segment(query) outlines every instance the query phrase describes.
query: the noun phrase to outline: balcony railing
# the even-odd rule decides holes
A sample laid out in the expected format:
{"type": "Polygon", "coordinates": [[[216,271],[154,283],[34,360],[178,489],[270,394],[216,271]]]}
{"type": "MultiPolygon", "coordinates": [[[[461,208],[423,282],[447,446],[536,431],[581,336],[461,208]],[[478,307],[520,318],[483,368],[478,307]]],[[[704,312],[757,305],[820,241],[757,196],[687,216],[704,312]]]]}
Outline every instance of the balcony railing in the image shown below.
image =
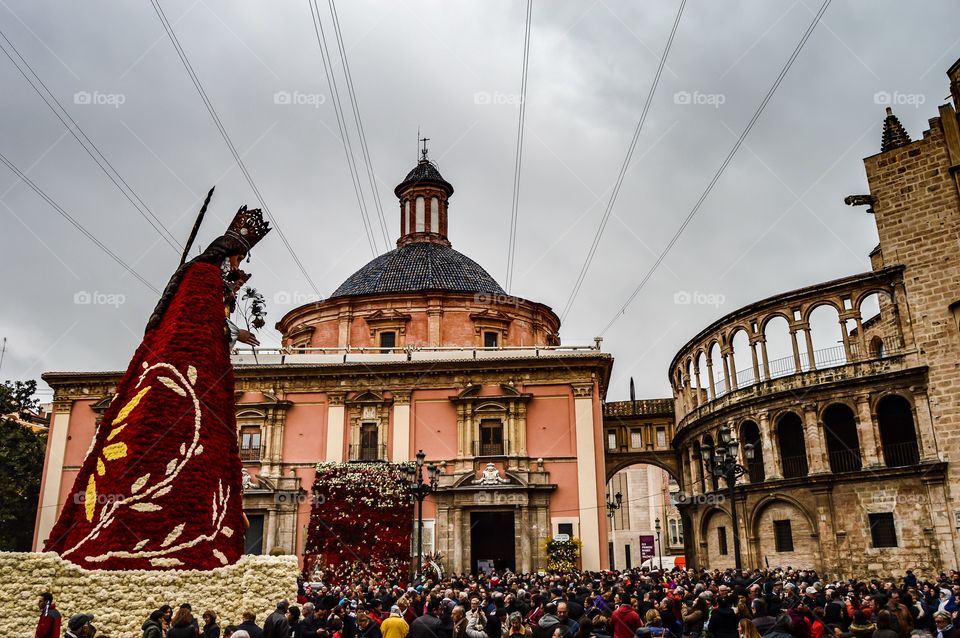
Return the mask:
{"type": "Polygon", "coordinates": [[[473,441],[473,455],[476,457],[503,456],[508,454],[507,444],[505,441],[501,443],[483,443],[479,441],[473,441]]]}
{"type": "MultiPolygon", "coordinates": [[[[817,370],[841,366],[858,361],[885,357],[901,353],[904,349],[900,338],[895,336],[881,338],[882,344],[878,351],[873,344],[867,344],[868,351],[862,355],[859,342],[851,341],[849,359],[843,346],[836,346],[813,351],[815,365],[817,370]]],[[[769,361],[769,374],[765,375],[763,362],[759,363],[761,379],[768,377],[772,379],[793,375],[798,372],[793,355],[769,361]]],[[[735,372],[738,388],[744,388],[758,382],[752,366],[735,372]]],[[[721,369],[717,371],[715,365],[715,378],[714,383],[715,397],[720,397],[729,391],[721,369]]],[[[800,352],[800,372],[807,372],[811,370],[808,354],[800,352]]]]}
{"type": "Polygon", "coordinates": [[[765,474],[764,465],[762,459],[755,459],[747,462],[748,476],[751,483],[763,482],[765,479],[765,474]]]}
{"type": "Polygon", "coordinates": [[[796,455],[798,456],[783,457],[781,460],[784,478],[797,478],[807,476],[809,471],[806,455],[796,455]]]}
{"type": "Polygon", "coordinates": [[[829,462],[831,471],[835,473],[855,471],[859,471],[862,467],[862,463],[859,451],[845,449],[843,450],[834,450],[829,452],[829,462]]]}
{"type": "Polygon", "coordinates": [[[916,465],[920,463],[920,456],[918,446],[916,440],[902,443],[884,444],[883,447],[884,461],[887,467],[900,467],[916,465]]]}
{"type": "Polygon", "coordinates": [[[257,447],[258,448],[240,448],[240,457],[242,461],[261,461],[261,448],[257,447]]]}
{"type": "Polygon", "coordinates": [[[352,461],[383,461],[387,460],[386,445],[384,444],[373,445],[351,444],[349,447],[349,459],[352,461]]]}

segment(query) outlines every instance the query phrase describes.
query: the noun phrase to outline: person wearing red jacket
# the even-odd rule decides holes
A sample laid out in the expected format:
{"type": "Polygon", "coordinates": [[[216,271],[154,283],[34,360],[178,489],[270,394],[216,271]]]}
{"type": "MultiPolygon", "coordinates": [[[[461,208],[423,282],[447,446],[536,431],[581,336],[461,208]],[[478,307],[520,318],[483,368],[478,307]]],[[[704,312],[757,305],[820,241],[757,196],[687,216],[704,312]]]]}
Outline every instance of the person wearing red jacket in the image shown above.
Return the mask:
{"type": "Polygon", "coordinates": [[[59,638],[61,633],[61,625],[62,621],[61,616],[54,603],[52,594],[48,592],[44,592],[40,596],[38,603],[40,611],[40,616],[35,634],[35,638],[59,638]]]}
{"type": "Polygon", "coordinates": [[[642,625],[640,617],[630,604],[624,602],[614,611],[611,617],[611,623],[613,626],[613,638],[633,638],[635,631],[642,625]]]}

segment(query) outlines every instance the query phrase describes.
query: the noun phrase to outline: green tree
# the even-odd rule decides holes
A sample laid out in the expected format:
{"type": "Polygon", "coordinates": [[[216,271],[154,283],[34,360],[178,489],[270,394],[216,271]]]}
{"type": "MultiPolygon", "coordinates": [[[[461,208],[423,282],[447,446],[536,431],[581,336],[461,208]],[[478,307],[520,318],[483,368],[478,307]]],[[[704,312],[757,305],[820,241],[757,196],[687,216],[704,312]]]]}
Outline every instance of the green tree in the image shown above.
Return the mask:
{"type": "Polygon", "coordinates": [[[37,433],[17,422],[11,416],[37,407],[39,402],[33,396],[36,389],[36,381],[10,383],[9,381],[0,386],[0,551],[29,551],[31,548],[47,439],[45,434],[37,433]]]}

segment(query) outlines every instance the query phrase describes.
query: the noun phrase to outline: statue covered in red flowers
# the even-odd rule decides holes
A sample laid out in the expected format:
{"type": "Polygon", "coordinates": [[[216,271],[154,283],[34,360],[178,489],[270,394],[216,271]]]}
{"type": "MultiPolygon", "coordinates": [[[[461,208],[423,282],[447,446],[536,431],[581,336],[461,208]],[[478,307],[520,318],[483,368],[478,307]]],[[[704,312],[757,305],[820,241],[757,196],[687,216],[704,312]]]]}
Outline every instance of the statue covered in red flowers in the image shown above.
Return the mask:
{"type": "Polygon", "coordinates": [[[201,254],[175,271],[148,323],[144,338],[116,388],[116,393],[98,425],[93,442],[45,548],[89,569],[209,569],[237,562],[244,550],[244,518],[242,510],[242,479],[234,412],[234,381],[229,349],[237,339],[256,346],[257,338],[228,321],[240,286],[250,277],[238,267],[253,246],[270,230],[260,211],[241,208],[227,231],[201,254]]]}

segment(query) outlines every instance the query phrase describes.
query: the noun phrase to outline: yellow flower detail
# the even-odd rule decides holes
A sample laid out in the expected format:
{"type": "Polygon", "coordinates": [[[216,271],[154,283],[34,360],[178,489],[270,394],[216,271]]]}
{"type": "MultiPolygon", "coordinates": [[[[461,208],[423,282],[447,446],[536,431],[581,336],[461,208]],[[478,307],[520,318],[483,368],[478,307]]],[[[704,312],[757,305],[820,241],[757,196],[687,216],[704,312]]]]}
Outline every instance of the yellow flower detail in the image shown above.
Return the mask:
{"type": "Polygon", "coordinates": [[[105,447],[103,451],[103,457],[109,461],[118,459],[127,456],[128,449],[126,443],[116,443],[105,447]]]}
{"type": "Polygon", "coordinates": [[[126,422],[118,427],[114,428],[109,434],[106,440],[109,441],[111,440],[127,426],[126,422]]]}
{"type": "Polygon", "coordinates": [[[85,494],[85,498],[84,502],[86,519],[91,522],[93,517],[96,504],[97,496],[96,484],[94,475],[91,474],[89,478],[85,494]]]}
{"type": "Polygon", "coordinates": [[[96,469],[97,473],[100,477],[104,475],[106,470],[105,465],[103,462],[103,460],[98,458],[97,461],[97,465],[96,469]]]}
{"type": "Polygon", "coordinates": [[[136,407],[152,386],[147,386],[138,393],[122,408],[114,419],[111,425],[116,425],[125,419],[136,407]]]}

